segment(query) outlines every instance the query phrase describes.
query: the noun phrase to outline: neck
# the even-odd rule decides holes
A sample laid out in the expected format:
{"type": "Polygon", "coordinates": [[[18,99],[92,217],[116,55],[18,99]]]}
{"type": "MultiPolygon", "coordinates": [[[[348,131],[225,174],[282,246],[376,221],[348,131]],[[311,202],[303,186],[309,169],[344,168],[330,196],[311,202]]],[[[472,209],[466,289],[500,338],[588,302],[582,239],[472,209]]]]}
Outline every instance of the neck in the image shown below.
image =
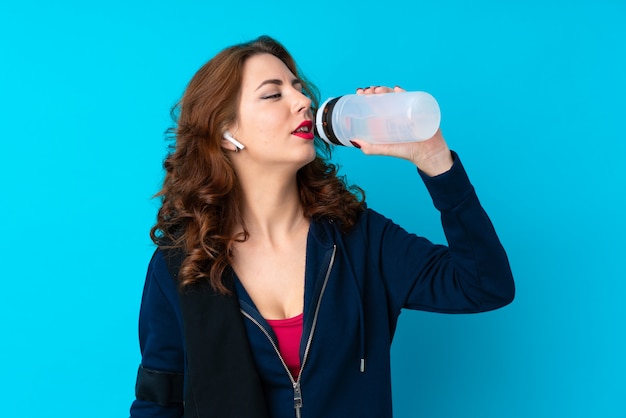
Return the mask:
{"type": "Polygon", "coordinates": [[[250,239],[267,239],[271,241],[290,235],[298,228],[303,226],[304,217],[295,175],[285,176],[274,173],[255,173],[254,175],[238,176],[243,193],[243,216],[246,228],[250,235],[250,239]]]}

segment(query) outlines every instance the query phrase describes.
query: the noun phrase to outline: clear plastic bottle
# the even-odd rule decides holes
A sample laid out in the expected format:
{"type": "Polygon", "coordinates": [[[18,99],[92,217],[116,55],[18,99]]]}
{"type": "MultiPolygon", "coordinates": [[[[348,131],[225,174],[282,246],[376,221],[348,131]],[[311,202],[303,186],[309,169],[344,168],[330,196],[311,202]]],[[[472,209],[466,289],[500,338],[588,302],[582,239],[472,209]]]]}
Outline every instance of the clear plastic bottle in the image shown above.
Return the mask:
{"type": "Polygon", "coordinates": [[[430,139],[438,130],[441,118],[439,105],[431,94],[419,91],[363,95],[352,94],[326,100],[320,107],[316,116],[315,126],[316,134],[329,144],[349,146],[354,146],[349,142],[353,139],[359,139],[371,143],[391,143],[416,142],[430,139]]]}

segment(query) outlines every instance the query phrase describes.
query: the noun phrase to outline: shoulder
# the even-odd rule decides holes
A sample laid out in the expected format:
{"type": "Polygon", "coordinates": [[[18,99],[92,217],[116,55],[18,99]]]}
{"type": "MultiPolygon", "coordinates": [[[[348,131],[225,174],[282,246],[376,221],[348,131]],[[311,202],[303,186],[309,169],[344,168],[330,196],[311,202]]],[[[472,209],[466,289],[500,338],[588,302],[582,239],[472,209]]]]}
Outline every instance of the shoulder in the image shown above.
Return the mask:
{"type": "Polygon", "coordinates": [[[357,242],[361,245],[373,240],[379,240],[389,229],[400,228],[393,221],[372,208],[365,207],[363,211],[358,215],[355,223],[348,231],[344,231],[342,227],[335,222],[327,220],[318,220],[313,223],[314,236],[318,239],[320,243],[330,245],[334,242],[337,243],[342,242],[344,243],[357,242]]]}
{"type": "Polygon", "coordinates": [[[172,304],[176,304],[178,299],[177,282],[170,272],[170,268],[166,255],[167,253],[160,248],[156,248],[148,265],[147,278],[147,285],[157,288],[172,304]]]}
{"type": "Polygon", "coordinates": [[[355,233],[370,232],[386,229],[391,226],[397,226],[391,219],[382,214],[376,210],[369,207],[366,207],[364,211],[360,214],[357,220],[353,229],[355,233]]]}

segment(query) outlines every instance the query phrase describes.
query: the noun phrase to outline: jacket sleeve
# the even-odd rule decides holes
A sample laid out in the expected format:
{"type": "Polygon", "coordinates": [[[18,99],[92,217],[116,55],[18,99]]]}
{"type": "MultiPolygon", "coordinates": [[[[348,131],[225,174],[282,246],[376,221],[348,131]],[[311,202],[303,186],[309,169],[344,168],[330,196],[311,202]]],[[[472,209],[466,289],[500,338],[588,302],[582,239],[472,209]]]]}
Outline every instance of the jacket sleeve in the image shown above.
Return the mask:
{"type": "Polygon", "coordinates": [[[440,211],[443,229],[449,246],[436,245],[425,239],[409,233],[391,221],[379,222],[383,226],[378,231],[381,244],[374,244],[379,255],[378,267],[384,279],[393,305],[398,313],[404,308],[446,313],[468,313],[488,311],[505,306],[513,300],[515,291],[513,279],[507,256],[491,222],[481,205],[458,156],[453,152],[454,164],[449,171],[438,176],[431,177],[419,172],[433,200],[435,207],[440,211]]]}
{"type": "Polygon", "coordinates": [[[176,286],[168,271],[162,254],[158,249],[154,254],[148,268],[142,299],[139,320],[139,339],[142,358],[138,373],[136,388],[136,398],[130,409],[131,418],[179,418],[183,416],[184,354],[181,317],[176,286]]]}

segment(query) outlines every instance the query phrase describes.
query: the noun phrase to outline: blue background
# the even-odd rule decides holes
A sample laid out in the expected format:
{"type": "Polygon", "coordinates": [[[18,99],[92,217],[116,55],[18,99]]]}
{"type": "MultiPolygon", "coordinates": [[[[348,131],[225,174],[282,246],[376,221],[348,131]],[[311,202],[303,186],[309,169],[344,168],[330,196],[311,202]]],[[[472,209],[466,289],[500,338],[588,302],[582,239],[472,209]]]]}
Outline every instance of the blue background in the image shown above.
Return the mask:
{"type": "MultiPolygon", "coordinates": [[[[136,324],[145,269],[153,248],[147,234],[159,203],[151,199],[162,179],[161,164],[167,147],[162,134],[170,125],[169,111],[196,70],[223,47],[267,33],[283,41],[325,97],[340,95],[366,85],[396,85],[430,92],[441,102],[443,131],[451,147],[459,152],[509,254],[518,287],[516,302],[500,311],[477,315],[448,316],[418,312],[403,312],[393,349],[395,417],[626,417],[626,275],[624,271],[625,198],[626,2],[620,0],[495,2],[482,0],[313,2],[177,1],[44,2],[23,0],[0,5],[0,109],[2,153],[0,168],[0,216],[2,220],[0,306],[2,367],[0,395],[2,416],[53,417],[127,417],[139,359],[136,324]]],[[[383,157],[366,157],[353,148],[334,153],[348,179],[366,188],[369,204],[408,229],[444,243],[436,212],[410,164],[383,157]]]]}

